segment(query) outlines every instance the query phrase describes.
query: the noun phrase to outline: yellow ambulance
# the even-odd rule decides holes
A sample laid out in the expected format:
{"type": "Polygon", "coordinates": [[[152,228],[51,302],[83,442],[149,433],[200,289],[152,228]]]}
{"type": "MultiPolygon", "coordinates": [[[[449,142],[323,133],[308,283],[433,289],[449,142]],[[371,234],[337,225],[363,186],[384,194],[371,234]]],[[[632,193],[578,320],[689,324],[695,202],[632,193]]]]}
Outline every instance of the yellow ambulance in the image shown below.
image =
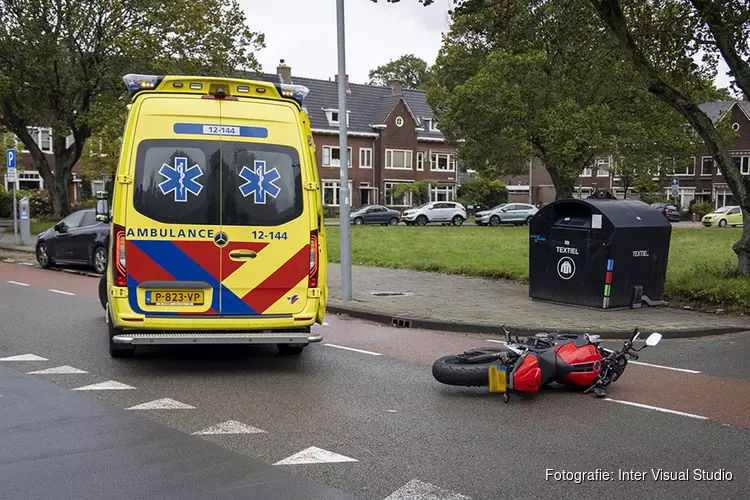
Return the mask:
{"type": "Polygon", "coordinates": [[[309,91],[306,87],[240,79],[130,74],[122,78],[132,96],[110,203],[106,198],[97,200],[97,218],[111,223],[109,266],[100,283],[100,296],[109,328],[110,354],[115,357],[132,355],[138,345],[184,344],[276,344],[281,354],[299,354],[308,343],[321,341],[321,336],[311,331],[312,324],[323,322],[327,296],[325,231],[320,183],[309,119],[301,104],[309,91]]]}

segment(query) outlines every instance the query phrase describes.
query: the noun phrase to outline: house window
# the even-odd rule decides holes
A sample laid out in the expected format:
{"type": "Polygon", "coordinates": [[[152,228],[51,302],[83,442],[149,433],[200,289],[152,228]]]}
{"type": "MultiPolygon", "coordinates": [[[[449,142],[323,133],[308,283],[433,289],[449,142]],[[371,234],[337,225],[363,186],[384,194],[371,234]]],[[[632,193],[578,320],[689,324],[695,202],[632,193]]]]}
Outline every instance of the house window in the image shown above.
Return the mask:
{"type": "Polygon", "coordinates": [[[386,149],[386,169],[397,169],[412,170],[412,150],[404,150],[386,149]]]}
{"type": "Polygon", "coordinates": [[[431,158],[431,171],[455,171],[455,155],[447,153],[432,153],[431,158]]]}
{"type": "MultiPolygon", "coordinates": [[[[51,133],[52,135],[52,128],[28,127],[26,129],[42,152],[47,153],[52,153],[53,151],[51,133]]],[[[22,151],[28,152],[25,146],[22,151]]]]}
{"type": "Polygon", "coordinates": [[[424,170],[424,152],[420,151],[418,152],[417,153],[417,165],[416,167],[418,171],[420,171],[424,170]]]}
{"type": "Polygon", "coordinates": [[[94,180],[96,181],[91,181],[91,192],[94,197],[95,197],[97,192],[104,191],[105,189],[105,182],[102,180],[94,180]]]}
{"type": "Polygon", "coordinates": [[[392,182],[385,182],[385,205],[390,206],[395,206],[400,207],[409,206],[410,204],[411,193],[405,194],[402,198],[398,199],[394,198],[393,193],[394,188],[400,184],[404,183],[392,182]]]}
{"type": "MultiPolygon", "coordinates": [[[[29,190],[43,189],[44,184],[40,174],[36,171],[18,171],[16,181],[16,189],[29,190]]],[[[5,175],[5,190],[12,189],[12,183],[9,187],[7,177],[5,175]]]]}
{"type": "Polygon", "coordinates": [[[360,148],[359,151],[360,156],[359,161],[359,168],[372,168],[372,149],[368,148],[360,148]]]}
{"type": "Polygon", "coordinates": [[[593,172],[593,171],[592,167],[587,167],[583,169],[581,176],[584,177],[591,177],[593,172]]]}
{"type": "Polygon", "coordinates": [[[675,174],[677,176],[694,176],[695,174],[695,160],[693,160],[693,162],[686,165],[684,170],[676,171],[675,174]]]}
{"type": "MultiPolygon", "coordinates": [[[[323,146],[323,165],[325,166],[340,167],[340,148],[331,146],[323,146]]],[[[352,148],[350,147],[346,149],[348,149],[348,166],[350,169],[352,165],[351,161],[352,153],[352,148]]]]}
{"type": "Polygon", "coordinates": [[[712,173],[714,161],[712,157],[702,157],[702,161],[701,174],[703,176],[710,176],[712,173]]]}
{"type": "Polygon", "coordinates": [[[739,171],[745,175],[750,175],[750,156],[734,156],[733,159],[734,164],[739,171]]]}
{"type": "Polygon", "coordinates": [[[424,121],[425,129],[429,131],[439,131],[437,127],[437,121],[433,118],[424,118],[424,121]]]}
{"type": "MultiPolygon", "coordinates": [[[[339,125],[340,115],[338,109],[323,109],[326,115],[329,125],[339,125]]],[[[350,111],[347,111],[347,125],[349,125],[349,119],[350,111]]]]}
{"type": "Polygon", "coordinates": [[[455,191],[455,186],[433,186],[430,192],[430,202],[451,201],[454,199],[455,191]]]}
{"type": "MultiPolygon", "coordinates": [[[[324,205],[329,206],[339,206],[341,201],[340,194],[340,182],[336,181],[323,181],[323,197],[324,205]]],[[[351,196],[351,187],[352,185],[350,180],[349,184],[350,192],[350,198],[351,196]]]]}
{"type": "Polygon", "coordinates": [[[609,177],[610,159],[611,158],[607,157],[605,158],[599,158],[596,163],[597,169],[597,177],[609,177]]]}

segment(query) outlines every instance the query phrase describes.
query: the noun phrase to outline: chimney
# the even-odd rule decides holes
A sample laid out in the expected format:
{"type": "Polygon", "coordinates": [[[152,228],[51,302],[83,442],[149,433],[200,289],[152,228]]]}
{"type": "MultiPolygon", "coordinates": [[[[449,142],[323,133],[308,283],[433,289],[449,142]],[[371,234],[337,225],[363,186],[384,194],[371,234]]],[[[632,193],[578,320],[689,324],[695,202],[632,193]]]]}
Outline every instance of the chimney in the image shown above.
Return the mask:
{"type": "Polygon", "coordinates": [[[393,95],[401,95],[402,93],[402,88],[400,80],[396,79],[391,79],[387,81],[387,86],[391,88],[393,95]]]}
{"type": "Polygon", "coordinates": [[[277,74],[281,82],[285,84],[292,84],[291,71],[291,67],[286,65],[284,59],[281,59],[278,67],[277,68],[277,74]]]}
{"type": "MultiPolygon", "coordinates": [[[[351,92],[349,84],[349,79],[348,74],[345,75],[346,81],[346,91],[347,93],[351,93],[351,92]]],[[[338,74],[336,74],[335,77],[335,81],[338,82],[338,74]]]]}

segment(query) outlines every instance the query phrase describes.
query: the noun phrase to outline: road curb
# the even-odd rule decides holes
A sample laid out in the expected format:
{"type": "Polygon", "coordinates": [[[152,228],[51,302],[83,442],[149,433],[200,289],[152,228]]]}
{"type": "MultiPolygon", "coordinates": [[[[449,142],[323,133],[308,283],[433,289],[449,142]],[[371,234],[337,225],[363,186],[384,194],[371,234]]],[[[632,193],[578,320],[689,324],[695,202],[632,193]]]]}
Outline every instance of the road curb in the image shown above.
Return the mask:
{"type": "MultiPolygon", "coordinates": [[[[425,329],[458,333],[471,333],[498,336],[503,334],[502,325],[477,324],[466,322],[445,321],[427,318],[399,316],[395,316],[385,313],[369,311],[353,307],[334,305],[328,304],[326,310],[331,313],[381,323],[400,328],[425,329]]],[[[527,336],[542,332],[554,332],[574,334],[581,334],[586,333],[598,335],[604,339],[628,339],[637,324],[627,329],[617,330],[565,329],[551,327],[530,327],[507,324],[503,325],[510,330],[512,335],[527,336]]],[[[670,329],[658,330],[665,338],[691,338],[742,332],[747,331],[749,327],[714,327],[706,329],[689,328],[681,329],[670,329]]]]}
{"type": "Polygon", "coordinates": [[[0,249],[11,251],[27,253],[35,254],[35,250],[31,248],[29,248],[22,246],[13,245],[2,243],[0,243],[0,249]]]}

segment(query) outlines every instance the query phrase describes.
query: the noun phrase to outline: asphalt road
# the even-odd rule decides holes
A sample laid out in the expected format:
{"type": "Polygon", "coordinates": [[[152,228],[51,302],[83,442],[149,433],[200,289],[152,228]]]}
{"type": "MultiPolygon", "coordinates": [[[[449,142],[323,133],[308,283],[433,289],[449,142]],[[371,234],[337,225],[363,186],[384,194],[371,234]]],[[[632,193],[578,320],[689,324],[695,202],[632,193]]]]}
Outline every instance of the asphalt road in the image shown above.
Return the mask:
{"type": "MultiPolygon", "coordinates": [[[[325,341],[308,347],[301,357],[280,357],[272,347],[147,349],[134,359],[114,360],[108,356],[104,312],[96,300],[96,279],[0,262],[0,358],[33,353],[45,361],[0,361],[0,365],[23,373],[67,365],[87,373],[33,374],[68,390],[113,380],[132,389],[75,391],[120,411],[137,414],[188,436],[269,464],[277,468],[367,500],[453,500],[514,498],[749,498],[747,451],[750,447],[750,332],[691,340],[664,340],[658,347],[643,351],[639,365],[630,365],[622,378],[609,390],[609,402],[566,390],[549,390],[535,396],[511,399],[509,405],[484,389],[455,388],[441,385],[432,378],[430,365],[437,357],[479,345],[490,345],[490,337],[418,330],[403,330],[330,316],[321,328],[325,341]],[[615,474],[610,481],[547,479],[547,470],[589,472],[599,469],[615,474]],[[694,469],[731,472],[732,481],[698,481],[693,478],[694,469]],[[185,409],[126,409],[165,398],[193,407],[185,409]],[[661,481],[653,479],[651,470],[690,471],[689,481],[661,481]],[[215,434],[211,427],[230,421],[245,434],[215,434]],[[298,464],[291,458],[303,451],[327,462],[298,464]],[[619,470],[647,472],[642,480],[618,479],[619,470]]],[[[74,443],[80,436],[62,435],[60,441],[74,443]]],[[[38,478],[55,471],[37,470],[38,478]]],[[[0,395],[5,373],[0,370],[0,395]]]]}

